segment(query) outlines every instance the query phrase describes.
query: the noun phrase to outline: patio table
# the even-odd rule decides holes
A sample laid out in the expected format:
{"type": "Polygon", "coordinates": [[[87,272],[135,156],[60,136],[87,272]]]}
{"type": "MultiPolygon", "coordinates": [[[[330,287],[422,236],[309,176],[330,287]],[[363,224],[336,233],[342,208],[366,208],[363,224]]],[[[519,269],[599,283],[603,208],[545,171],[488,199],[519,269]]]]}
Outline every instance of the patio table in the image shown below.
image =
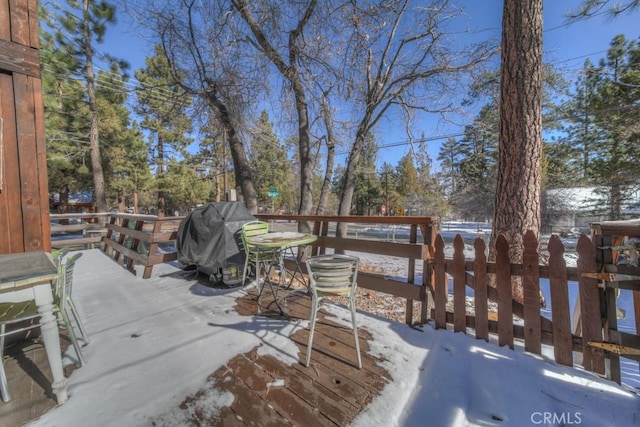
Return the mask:
{"type": "Polygon", "coordinates": [[[34,300],[40,315],[40,326],[46,352],[53,378],[52,389],[59,405],[68,400],[67,387],[67,382],[63,372],[59,332],[56,317],[53,313],[53,296],[51,282],[58,278],[58,272],[49,255],[41,251],[0,255],[0,302],[17,302],[34,300]]]}
{"type": "MultiPolygon", "coordinates": [[[[276,249],[273,260],[269,263],[269,267],[265,273],[265,282],[261,288],[258,297],[258,301],[266,284],[268,285],[274,297],[274,301],[282,314],[282,310],[277,297],[277,289],[281,287],[272,282],[270,278],[270,272],[272,267],[277,264],[282,271],[284,271],[284,255],[288,250],[292,254],[295,264],[295,269],[292,274],[290,283],[286,288],[290,287],[297,273],[302,277],[302,271],[298,257],[293,252],[293,248],[307,245],[313,243],[317,240],[317,236],[309,233],[289,232],[274,232],[253,236],[247,239],[248,243],[258,248],[258,251],[262,250],[271,250],[276,249]]],[[[301,280],[304,285],[307,286],[305,281],[301,280]]]]}

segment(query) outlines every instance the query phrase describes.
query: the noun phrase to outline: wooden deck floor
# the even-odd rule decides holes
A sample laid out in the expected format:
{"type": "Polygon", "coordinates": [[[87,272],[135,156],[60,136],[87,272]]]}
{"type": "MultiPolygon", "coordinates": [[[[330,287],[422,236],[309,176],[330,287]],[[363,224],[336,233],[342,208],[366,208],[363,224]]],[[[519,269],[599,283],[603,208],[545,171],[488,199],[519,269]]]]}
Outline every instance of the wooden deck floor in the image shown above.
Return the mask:
{"type": "MultiPolygon", "coordinates": [[[[223,408],[217,416],[210,418],[200,412],[193,421],[201,425],[224,426],[263,425],[268,426],[297,425],[302,426],[343,426],[349,424],[380,391],[389,380],[389,374],[378,365],[378,361],[367,354],[369,335],[359,328],[359,337],[363,366],[362,370],[358,369],[353,335],[351,329],[325,319],[321,309],[315,332],[311,363],[308,369],[303,363],[288,365],[273,357],[258,354],[258,348],[235,357],[210,377],[216,390],[231,392],[234,396],[233,404],[223,408]]],[[[255,302],[255,290],[246,296],[238,299],[236,309],[240,314],[284,318],[292,320],[309,319],[310,309],[310,297],[299,295],[289,297],[283,307],[283,316],[268,295],[262,295],[260,307],[255,302]]],[[[299,360],[306,360],[308,329],[297,330],[290,338],[299,348],[299,360]]],[[[201,390],[183,401],[182,407],[198,407],[198,399],[206,399],[206,390],[201,390]]]]}
{"type": "MultiPolygon", "coordinates": [[[[297,425],[302,426],[343,426],[349,424],[382,389],[390,377],[367,352],[370,336],[360,327],[359,332],[363,369],[358,370],[352,330],[325,319],[321,309],[315,333],[311,364],[308,369],[302,363],[288,365],[271,356],[259,355],[258,347],[245,354],[239,354],[210,376],[212,386],[219,392],[233,393],[233,404],[221,409],[217,416],[208,415],[208,411],[196,410],[192,420],[195,425],[224,426],[258,425],[263,426],[297,425]]],[[[8,359],[4,362],[13,399],[7,404],[0,402],[0,426],[19,426],[38,417],[56,405],[49,385],[51,376],[43,346],[36,340],[7,348],[8,359]]],[[[310,297],[300,294],[289,297],[283,307],[283,316],[267,294],[262,296],[260,306],[256,303],[254,290],[236,301],[236,310],[243,315],[283,318],[293,320],[310,318],[310,297]]],[[[206,407],[207,390],[202,389],[187,397],[181,405],[186,412],[189,407],[206,407]]],[[[299,360],[306,361],[307,329],[297,330],[290,338],[299,348],[299,360]]],[[[61,339],[62,346],[68,346],[67,339],[61,339]]]]}

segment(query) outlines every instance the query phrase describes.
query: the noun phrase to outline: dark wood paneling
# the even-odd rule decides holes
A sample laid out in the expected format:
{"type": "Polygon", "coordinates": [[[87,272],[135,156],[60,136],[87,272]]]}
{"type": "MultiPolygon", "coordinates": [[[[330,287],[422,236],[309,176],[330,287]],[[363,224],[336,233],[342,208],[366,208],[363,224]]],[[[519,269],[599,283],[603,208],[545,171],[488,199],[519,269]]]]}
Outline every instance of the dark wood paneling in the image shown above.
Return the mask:
{"type": "Polygon", "coordinates": [[[40,77],[39,62],[39,56],[37,50],[29,47],[8,41],[0,40],[0,70],[8,71],[36,77],[40,77]]]}
{"type": "Polygon", "coordinates": [[[34,88],[30,77],[19,74],[14,74],[14,88],[17,106],[16,111],[17,136],[18,140],[18,165],[20,172],[21,199],[22,213],[24,246],[26,251],[42,250],[42,228],[40,207],[39,174],[37,151],[35,121],[34,88]]]}
{"type": "Polygon", "coordinates": [[[4,236],[0,240],[4,240],[1,247],[4,253],[24,252],[22,215],[21,213],[20,178],[18,166],[19,162],[14,97],[13,79],[11,75],[0,73],[0,95],[1,113],[4,120],[3,150],[4,160],[4,180],[0,210],[2,216],[0,223],[7,228],[2,229],[4,236]]]}
{"type": "Polygon", "coordinates": [[[50,250],[50,237],[44,120],[39,64],[38,4],[37,0],[0,0],[0,116],[3,120],[3,186],[0,192],[0,225],[3,236],[0,246],[0,253],[11,253],[38,250],[50,250]]]}
{"type": "Polygon", "coordinates": [[[29,16],[28,5],[28,0],[10,0],[9,5],[11,24],[11,41],[26,46],[30,46],[29,16]]]}
{"type": "Polygon", "coordinates": [[[11,33],[10,15],[9,6],[9,0],[0,0],[0,40],[10,41],[11,33]]]}

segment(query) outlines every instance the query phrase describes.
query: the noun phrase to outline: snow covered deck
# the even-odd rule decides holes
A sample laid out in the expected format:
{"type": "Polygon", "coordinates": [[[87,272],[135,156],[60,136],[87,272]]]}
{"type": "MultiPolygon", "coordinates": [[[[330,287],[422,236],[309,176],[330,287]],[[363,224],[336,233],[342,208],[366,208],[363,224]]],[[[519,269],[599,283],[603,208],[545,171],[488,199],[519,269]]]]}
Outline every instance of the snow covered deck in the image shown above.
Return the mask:
{"type": "MultiPolygon", "coordinates": [[[[304,312],[305,298],[287,305],[294,311],[288,319],[265,312],[252,315],[246,289],[210,289],[171,264],[157,265],[151,279],[136,278],[97,249],[87,250],[80,260],[75,275],[74,296],[92,341],[83,351],[87,364],[69,374],[69,402],[50,410],[29,425],[89,425],[102,426],[183,425],[197,416],[222,425],[250,423],[240,408],[249,401],[246,390],[253,390],[268,406],[286,390],[325,390],[338,394],[343,408],[346,402],[362,401],[352,415],[356,418],[331,416],[319,401],[315,413],[323,425],[538,425],[545,419],[556,420],[555,424],[581,421],[585,425],[631,425],[640,418],[640,396],[616,384],[583,371],[554,364],[541,357],[510,350],[446,330],[434,330],[429,324],[422,330],[360,312],[359,324],[368,366],[363,373],[349,363],[350,351],[340,339],[341,329],[325,327],[325,337],[316,342],[311,368],[302,367],[307,323],[304,312]],[[369,381],[369,395],[358,394],[354,388],[331,389],[330,365],[339,366],[348,381],[369,381]],[[246,373],[258,366],[261,377],[246,373]],[[241,382],[246,385],[245,392],[234,392],[241,382]]],[[[326,318],[344,326],[349,312],[343,307],[328,303],[326,318]]],[[[279,417],[298,424],[301,409],[290,405],[291,414],[276,408],[279,417]]],[[[0,410],[0,424],[5,425],[10,416],[0,410]]],[[[296,402],[307,399],[294,391],[296,402]]],[[[68,362],[73,362],[73,350],[69,347],[68,362]]],[[[28,406],[26,401],[8,404],[28,406]]]]}

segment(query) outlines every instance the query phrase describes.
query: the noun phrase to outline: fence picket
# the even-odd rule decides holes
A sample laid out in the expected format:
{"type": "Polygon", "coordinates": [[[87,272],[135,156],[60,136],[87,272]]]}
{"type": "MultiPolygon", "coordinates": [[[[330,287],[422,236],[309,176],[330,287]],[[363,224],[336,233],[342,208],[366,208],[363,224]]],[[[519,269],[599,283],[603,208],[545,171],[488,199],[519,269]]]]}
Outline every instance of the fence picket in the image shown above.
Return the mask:
{"type": "Polygon", "coordinates": [[[583,367],[588,370],[601,374],[605,374],[604,357],[603,350],[588,345],[588,341],[602,341],[602,329],[600,311],[600,299],[597,279],[583,277],[583,273],[590,273],[597,272],[595,249],[591,241],[586,235],[582,235],[579,240],[577,246],[578,258],[577,265],[579,277],[579,288],[582,316],[581,316],[583,344],[583,367]]]}
{"type": "Polygon", "coordinates": [[[555,362],[569,366],[573,366],[572,345],[570,314],[570,304],[568,290],[568,284],[566,268],[566,263],[564,259],[564,247],[557,235],[552,235],[548,244],[548,248],[550,256],[549,260],[550,290],[552,315],[553,339],[555,362]]]}
{"type": "Polygon", "coordinates": [[[504,236],[500,235],[497,239],[496,244],[496,275],[498,302],[498,324],[499,346],[508,345],[512,350],[514,347],[513,338],[513,320],[512,297],[511,274],[511,265],[509,255],[509,244],[504,236]]]}
{"type": "Polygon", "coordinates": [[[434,259],[435,281],[435,324],[438,329],[446,328],[446,310],[448,289],[448,285],[446,277],[444,247],[445,245],[442,236],[438,235],[435,241],[435,255],[434,259]]]}
{"type": "Polygon", "coordinates": [[[488,306],[487,283],[486,245],[482,238],[476,237],[474,244],[475,251],[474,268],[474,287],[475,309],[475,318],[476,338],[488,341],[488,306]]]}
{"type": "Polygon", "coordinates": [[[522,283],[523,287],[524,319],[524,328],[525,350],[532,353],[541,354],[541,330],[540,307],[539,268],[538,241],[533,231],[529,230],[524,236],[523,269],[522,283]]]}
{"type": "Polygon", "coordinates": [[[460,234],[457,234],[454,240],[454,253],[453,257],[454,271],[453,273],[454,283],[453,295],[454,299],[454,332],[466,332],[466,296],[465,269],[464,242],[460,234]]]}

